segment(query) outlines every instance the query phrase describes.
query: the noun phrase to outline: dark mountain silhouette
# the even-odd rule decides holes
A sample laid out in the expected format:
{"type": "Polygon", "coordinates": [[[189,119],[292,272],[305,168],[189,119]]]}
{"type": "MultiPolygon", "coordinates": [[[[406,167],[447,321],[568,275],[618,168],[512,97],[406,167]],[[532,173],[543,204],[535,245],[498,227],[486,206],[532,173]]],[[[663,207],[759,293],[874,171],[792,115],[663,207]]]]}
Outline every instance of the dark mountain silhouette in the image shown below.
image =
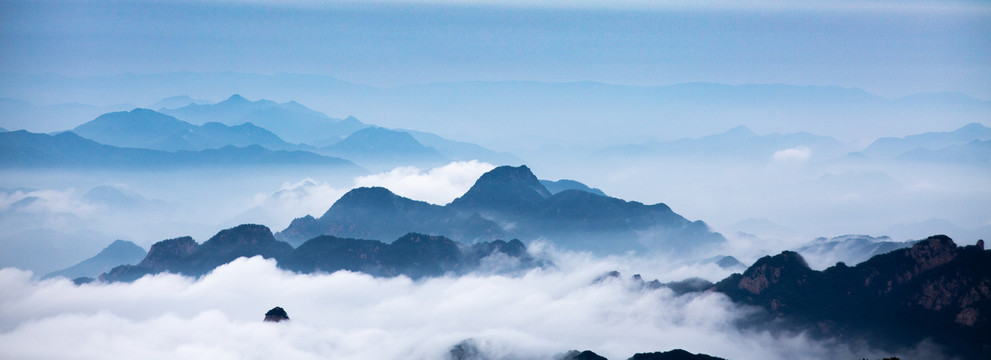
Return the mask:
{"type": "Polygon", "coordinates": [[[636,354],[628,360],[724,360],[726,359],[711,356],[704,354],[693,354],[687,351],[680,349],[676,349],[666,352],[640,353],[636,354]]]}
{"type": "Polygon", "coordinates": [[[234,126],[229,126],[216,122],[211,122],[198,126],[155,111],[144,109],[135,109],[128,112],[118,112],[105,114],[71,130],[79,135],[103,144],[121,147],[142,148],[169,151],[214,149],[230,145],[240,147],[259,145],[271,150],[287,150],[304,148],[285,142],[274,134],[250,123],[245,123],[234,126]]]}
{"type": "Polygon", "coordinates": [[[714,233],[701,221],[688,221],[663,204],[646,205],[576,190],[568,190],[552,195],[525,166],[516,167],[502,166],[482,175],[466,193],[445,206],[432,205],[398,196],[383,188],[358,188],[347,193],[319,218],[308,216],[294,220],[286,229],[277,234],[278,238],[294,244],[324,234],[345,237],[380,239],[395,238],[409,232],[444,234],[456,240],[470,242],[500,238],[534,239],[545,237],[564,247],[605,252],[614,252],[649,248],[676,251],[682,251],[725,240],[718,233],[714,233]]]}
{"type": "Polygon", "coordinates": [[[870,158],[894,158],[914,150],[938,150],[954,146],[962,146],[977,140],[987,141],[991,139],[991,129],[979,123],[971,123],[956,130],[947,132],[929,132],[906,136],[902,138],[886,137],[879,138],[861,152],[861,154],[870,158]]]}
{"type": "Polygon", "coordinates": [[[326,155],[347,158],[367,166],[386,168],[404,165],[413,165],[429,167],[443,165],[450,161],[433,148],[426,147],[420,143],[408,133],[376,127],[369,127],[354,132],[339,142],[319,149],[320,153],[326,155]]]}
{"type": "Polygon", "coordinates": [[[592,193],[598,195],[607,196],[604,192],[597,188],[592,188],[578,181],[565,179],[555,181],[545,180],[540,180],[540,182],[552,195],[567,190],[578,190],[592,193]]]}
{"type": "Polygon", "coordinates": [[[572,350],[567,353],[562,357],[557,360],[607,360],[607,358],[601,356],[591,351],[587,350],[580,352],[576,350],[572,350]]]}
{"type": "Polygon", "coordinates": [[[987,335],[991,333],[991,251],[984,250],[983,240],[972,246],[959,247],[948,237],[939,235],[931,237],[912,246],[876,256],[853,267],[840,263],[823,271],[811,270],[799,253],[785,251],[778,255],[762,257],[742,274],[735,274],[717,283],[712,289],[725,294],[735,301],[765,308],[772,317],[785,320],[790,325],[810,330],[815,335],[833,337],[843,340],[864,341],[878,348],[892,351],[911,347],[924,339],[932,339],[951,355],[967,358],[988,358],[991,354],[991,345],[987,341],[987,335]]]}
{"type": "Polygon", "coordinates": [[[162,109],[163,112],[195,124],[205,124],[211,122],[218,122],[230,126],[251,123],[275,133],[281,138],[293,143],[304,143],[311,144],[329,139],[339,139],[367,126],[351,116],[344,120],[331,118],[321,113],[310,109],[293,101],[281,104],[266,100],[250,101],[236,94],[221,103],[203,105],[193,104],[177,109],[162,109]]]}
{"type": "Polygon", "coordinates": [[[110,270],[114,267],[123,264],[135,264],[141,261],[146,255],[145,250],[132,242],[123,240],[116,240],[96,255],[77,264],[67,268],[49,273],[43,276],[43,278],[59,277],[58,276],[74,279],[83,277],[94,278],[110,270]]]}
{"type": "Polygon", "coordinates": [[[271,151],[256,145],[240,148],[232,146],[209,150],[168,152],[146,149],[123,148],[101,144],[81,137],[71,132],[65,132],[55,135],[37,134],[24,131],[0,133],[0,167],[9,168],[79,167],[90,168],[138,168],[220,166],[291,165],[310,165],[335,166],[347,171],[361,172],[365,171],[347,160],[323,156],[303,151],[271,151]]]}
{"type": "Polygon", "coordinates": [[[145,275],[165,272],[176,273],[194,277],[203,275],[222,265],[241,257],[259,256],[278,260],[278,267],[301,273],[330,272],[346,270],[387,277],[403,275],[414,278],[467,273],[480,268],[486,259],[494,255],[503,256],[502,260],[511,260],[492,270],[510,271],[544,265],[528,254],[524,244],[518,240],[483,242],[468,246],[443,237],[410,233],[390,243],[368,240],[322,236],[306,241],[295,250],[288,244],[275,239],[267,227],[260,225],[241,225],[220,232],[201,245],[190,237],[183,237],[161,241],[153,245],[142,261],[138,264],[117,266],[100,276],[101,281],[133,281],[145,275]]]}
{"type": "Polygon", "coordinates": [[[470,272],[478,268],[483,259],[494,254],[501,254],[518,260],[517,268],[524,269],[540,265],[527,254],[525,245],[520,240],[483,242],[468,246],[443,237],[410,233],[388,244],[379,241],[321,236],[305,242],[289,255],[280,261],[280,267],[300,273],[324,272],[329,273],[341,270],[347,270],[388,277],[402,275],[414,278],[443,275],[448,273],[461,274],[470,272]]]}
{"type": "Polygon", "coordinates": [[[286,311],[281,307],[277,306],[265,313],[264,321],[269,322],[279,322],[286,321],[290,320],[286,311]]]}
{"type": "Polygon", "coordinates": [[[132,281],[145,275],[163,272],[177,273],[190,276],[200,276],[209,272],[215,268],[241,257],[262,256],[266,258],[282,258],[293,250],[289,244],[275,240],[269,228],[259,225],[242,225],[221,231],[203,244],[197,244],[190,236],[161,241],[153,245],[144,259],[138,265],[125,265],[116,267],[100,277],[103,281],[132,281]]]}

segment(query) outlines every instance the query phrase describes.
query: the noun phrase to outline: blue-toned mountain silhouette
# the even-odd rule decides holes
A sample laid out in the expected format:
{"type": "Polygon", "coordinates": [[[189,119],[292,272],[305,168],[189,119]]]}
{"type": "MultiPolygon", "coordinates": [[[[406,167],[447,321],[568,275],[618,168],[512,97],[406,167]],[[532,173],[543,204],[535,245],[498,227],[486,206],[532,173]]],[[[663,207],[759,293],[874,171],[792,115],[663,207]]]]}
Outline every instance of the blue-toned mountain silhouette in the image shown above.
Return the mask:
{"type": "Polygon", "coordinates": [[[125,148],[101,144],[70,132],[65,132],[55,135],[37,134],[24,131],[0,133],[0,168],[111,168],[116,169],[145,168],[222,166],[220,167],[274,165],[315,165],[339,167],[342,171],[362,173],[365,171],[348,160],[324,156],[304,151],[272,151],[257,145],[240,148],[232,146],[209,150],[168,152],[158,150],[125,148]]]}
{"type": "Polygon", "coordinates": [[[72,132],[103,144],[121,147],[142,148],[168,151],[213,149],[228,146],[242,147],[258,145],[270,150],[291,150],[301,148],[284,141],[274,134],[250,123],[230,126],[215,122],[211,122],[198,126],[152,110],[144,109],[135,109],[128,112],[119,112],[104,114],[91,121],[74,128],[72,132]]]}
{"type": "Polygon", "coordinates": [[[423,145],[407,132],[398,131],[375,127],[370,127],[354,132],[341,141],[318,150],[322,154],[350,159],[365,166],[369,166],[386,169],[390,169],[397,166],[410,165],[429,167],[444,165],[450,161],[434,149],[423,145]]]}
{"type": "Polygon", "coordinates": [[[217,122],[231,126],[250,123],[270,131],[291,143],[312,143],[328,139],[339,139],[368,126],[351,117],[344,119],[334,119],[294,102],[280,104],[269,100],[250,101],[236,94],[225,100],[215,104],[193,104],[175,109],[160,109],[165,113],[194,124],[205,124],[211,122],[217,122]]]}
{"type": "MultiPolygon", "coordinates": [[[[902,138],[887,137],[879,138],[861,152],[865,157],[882,159],[900,157],[922,160],[927,152],[936,152],[940,150],[958,146],[966,146],[977,141],[975,150],[981,151],[980,146],[984,143],[983,151],[987,154],[987,143],[991,138],[991,129],[979,123],[971,123],[956,130],[947,132],[929,132],[906,136],[902,138]],[[911,152],[922,152],[922,154],[911,154],[911,152]]],[[[939,161],[939,159],[932,158],[927,160],[939,161]]]]}
{"type": "Polygon", "coordinates": [[[124,264],[135,264],[141,261],[147,254],[145,250],[132,242],[123,240],[116,240],[101,251],[96,255],[70,267],[49,273],[42,277],[47,278],[60,276],[72,279],[85,277],[90,278],[95,278],[117,266],[124,264]]]}
{"type": "Polygon", "coordinates": [[[308,216],[296,219],[284,230],[276,234],[279,239],[296,244],[319,235],[373,239],[391,239],[409,232],[445,235],[455,240],[469,242],[502,238],[516,238],[527,240],[546,238],[565,248],[611,253],[635,250],[688,251],[703,245],[725,241],[721,235],[713,232],[701,221],[690,221],[675,213],[665,204],[646,205],[578,190],[569,190],[551,194],[526,166],[514,167],[502,166],[482,175],[466,193],[443,207],[398,196],[383,188],[357,188],[347,193],[319,218],[308,216]]]}
{"type": "Polygon", "coordinates": [[[577,190],[592,193],[597,195],[606,196],[606,194],[601,190],[597,188],[592,188],[578,181],[565,179],[555,181],[545,180],[540,180],[540,183],[552,194],[556,194],[568,190],[577,190]]]}

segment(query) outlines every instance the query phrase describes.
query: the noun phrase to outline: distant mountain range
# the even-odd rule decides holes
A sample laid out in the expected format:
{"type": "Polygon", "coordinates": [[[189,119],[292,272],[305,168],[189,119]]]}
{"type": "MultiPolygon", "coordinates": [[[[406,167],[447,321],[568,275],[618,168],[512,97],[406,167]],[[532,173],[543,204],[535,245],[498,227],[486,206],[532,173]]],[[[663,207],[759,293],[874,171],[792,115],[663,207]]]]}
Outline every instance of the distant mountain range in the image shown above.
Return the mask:
{"type": "MultiPolygon", "coordinates": [[[[959,247],[948,237],[940,235],[928,238],[912,246],[875,256],[855,266],[838,264],[822,271],[811,270],[799,253],[785,251],[778,255],[763,257],[741,274],[735,274],[715,284],[712,289],[724,293],[736,302],[763,307],[772,318],[785,320],[791,326],[818,336],[865,342],[874,347],[887,350],[911,348],[924,339],[930,339],[941,345],[948,354],[965,358],[989,358],[991,351],[987,338],[991,331],[991,252],[985,249],[983,240],[974,245],[959,247]]],[[[756,326],[767,324],[768,319],[755,321],[756,326]]]]}
{"type": "Polygon", "coordinates": [[[107,113],[74,128],[72,132],[102,144],[120,147],[169,151],[220,149],[226,146],[243,147],[258,145],[269,150],[298,150],[347,159],[377,170],[385,170],[400,166],[436,167],[452,161],[478,160],[498,164],[518,164],[523,162],[509,153],[499,153],[471,143],[448,140],[434,134],[419,131],[391,130],[364,124],[351,116],[343,120],[334,119],[294,102],[280,104],[267,100],[248,101],[237,94],[218,104],[204,104],[187,97],[175,97],[163,100],[164,104],[187,104],[175,109],[163,108],[159,111],[138,108],[133,110],[107,113]]]}
{"type": "Polygon", "coordinates": [[[232,126],[225,125],[217,122],[211,122],[198,126],[152,110],[144,109],[135,109],[128,112],[119,112],[104,114],[71,130],[76,134],[103,144],[122,147],[151,149],[167,151],[216,149],[228,146],[243,147],[258,145],[270,150],[295,150],[305,148],[290,144],[268,131],[248,123],[232,126]]]}
{"type": "Polygon", "coordinates": [[[399,166],[407,166],[434,167],[443,165],[451,161],[433,148],[425,146],[419,142],[410,133],[375,127],[369,127],[354,132],[341,141],[317,150],[321,154],[349,159],[364,165],[384,169],[389,169],[399,166]]]}
{"type": "Polygon", "coordinates": [[[116,240],[96,255],[77,264],[67,268],[46,274],[41,278],[62,277],[71,279],[84,278],[88,278],[93,279],[117,266],[124,264],[135,264],[144,259],[147,253],[144,249],[130,241],[116,240]]]}
{"type": "Polygon", "coordinates": [[[972,165],[983,166],[991,165],[991,129],[979,123],[971,123],[956,130],[947,132],[927,132],[908,136],[901,138],[887,137],[879,138],[861,152],[850,154],[854,158],[879,159],[895,159],[903,161],[913,161],[972,165]]]}
{"type": "MultiPolygon", "coordinates": [[[[918,133],[931,130],[935,120],[952,127],[974,122],[986,122],[991,114],[991,102],[958,93],[929,93],[891,99],[857,89],[832,86],[808,86],[781,84],[744,84],[688,83],[657,86],[632,86],[585,82],[558,83],[514,81],[493,82],[481,81],[433,83],[386,88],[351,83],[325,75],[276,74],[270,75],[227,72],[199,73],[175,73],[74,77],[52,74],[0,74],[0,96],[22,99],[39,104],[75,103],[88,104],[122,103],[149,104],[176,94],[187,94],[195,98],[215,98],[235,93],[257,98],[278,96],[314,106],[326,113],[346,112],[362,119],[375,119],[376,125],[388,128],[412,128],[475,142],[485,139],[485,146],[516,151],[515,145],[532,143],[551,134],[566,145],[607,146],[603,139],[643,139],[644,134],[666,134],[671,139],[696,137],[721,131],[740,124],[740,119],[747,119],[746,126],[759,131],[788,133],[802,131],[845,139],[872,139],[897,132],[918,133]]],[[[32,131],[53,131],[71,128],[100,114],[134,108],[130,106],[73,117],[77,122],[51,129],[37,129],[32,131]]],[[[250,121],[293,143],[302,142],[256,121],[250,121]]],[[[21,129],[1,123],[7,129],[21,129]]]]}
{"type": "Polygon", "coordinates": [[[821,237],[808,244],[794,250],[802,255],[814,268],[825,268],[842,261],[853,264],[857,264],[867,260],[874,256],[903,248],[911,247],[917,241],[903,242],[897,242],[888,237],[873,237],[865,235],[845,235],[840,237],[826,238],[821,237]]]}
{"type": "Polygon", "coordinates": [[[111,168],[115,169],[219,166],[306,165],[334,166],[346,171],[361,173],[365,171],[351,162],[343,159],[328,157],[301,151],[272,151],[256,145],[240,148],[232,146],[209,150],[168,152],[156,150],[144,149],[124,148],[101,144],[81,137],[71,132],[65,132],[55,135],[37,134],[24,131],[0,133],[0,168],[44,168],[48,167],[79,168],[111,168]]]}
{"type": "Polygon", "coordinates": [[[726,240],[720,234],[712,232],[702,221],[688,221],[663,204],[645,205],[578,190],[566,190],[552,195],[526,166],[514,167],[502,166],[482,175],[466,193],[443,207],[401,197],[384,188],[357,188],[347,193],[319,218],[308,216],[296,219],[275,237],[293,244],[321,235],[374,239],[390,239],[409,232],[447,235],[456,240],[469,242],[502,238],[536,239],[546,238],[565,248],[611,253],[649,249],[682,252],[726,240]]]}
{"type": "Polygon", "coordinates": [[[200,125],[212,122],[217,122],[230,126],[251,123],[274,133],[289,142],[310,144],[329,139],[339,139],[368,126],[351,117],[344,119],[334,119],[294,102],[280,104],[267,100],[250,101],[236,94],[225,100],[215,104],[192,104],[174,109],[160,109],[160,111],[186,121],[200,125]]]}
{"type": "Polygon", "coordinates": [[[394,276],[403,275],[415,278],[448,274],[462,274],[478,269],[486,257],[498,254],[517,261],[518,267],[523,269],[540,266],[541,262],[530,257],[524,244],[518,240],[482,242],[470,246],[458,243],[443,237],[409,233],[390,243],[376,241],[322,236],[311,239],[294,249],[289,244],[276,240],[268,228],[260,225],[242,225],[219,232],[201,245],[189,237],[164,240],[154,244],[141,262],[135,265],[123,265],[115,267],[100,277],[100,281],[133,281],[145,275],[165,272],[176,273],[194,277],[203,275],[222,265],[241,257],[260,256],[277,260],[279,267],[301,273],[329,273],[339,270],[359,271],[377,276],[394,276]]]}
{"type": "Polygon", "coordinates": [[[592,188],[578,181],[565,179],[555,181],[545,180],[540,180],[540,183],[547,189],[550,194],[556,194],[568,190],[576,190],[583,191],[602,196],[608,196],[598,188],[592,188]]]}

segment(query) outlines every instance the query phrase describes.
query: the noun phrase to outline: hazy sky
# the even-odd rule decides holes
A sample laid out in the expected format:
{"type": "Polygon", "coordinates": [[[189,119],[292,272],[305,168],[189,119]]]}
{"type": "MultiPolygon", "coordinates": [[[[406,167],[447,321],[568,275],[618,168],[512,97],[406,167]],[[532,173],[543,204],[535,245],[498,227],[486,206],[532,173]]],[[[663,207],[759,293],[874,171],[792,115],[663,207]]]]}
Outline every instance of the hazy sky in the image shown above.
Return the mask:
{"type": "Polygon", "coordinates": [[[988,2],[892,1],[699,2],[677,1],[543,1],[531,6],[528,1],[421,1],[413,3],[394,1],[325,3],[312,1],[258,1],[98,1],[0,1],[0,71],[81,75],[132,73],[237,71],[270,74],[283,72],[331,75],[349,81],[379,85],[394,85],[438,81],[483,80],[592,81],[638,85],[662,85],[681,82],[770,83],[856,87],[889,97],[921,92],[956,91],[991,100],[991,6],[988,2]]]}

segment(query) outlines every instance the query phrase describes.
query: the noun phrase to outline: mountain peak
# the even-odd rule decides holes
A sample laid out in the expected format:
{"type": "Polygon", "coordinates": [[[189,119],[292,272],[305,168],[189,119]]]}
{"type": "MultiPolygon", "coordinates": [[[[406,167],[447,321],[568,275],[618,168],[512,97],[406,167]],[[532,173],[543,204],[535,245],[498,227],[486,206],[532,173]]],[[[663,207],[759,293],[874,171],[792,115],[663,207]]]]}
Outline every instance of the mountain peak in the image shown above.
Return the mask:
{"type": "Polygon", "coordinates": [[[233,94],[227,99],[222,102],[229,103],[234,103],[251,102],[238,94],[233,94]]]}
{"type": "Polygon", "coordinates": [[[784,251],[776,256],[765,256],[759,259],[749,268],[744,272],[738,284],[739,288],[747,291],[754,295],[759,295],[766,289],[779,283],[786,282],[801,282],[803,277],[812,271],[802,256],[796,252],[792,251],[784,251]]]}
{"type": "Polygon", "coordinates": [[[551,196],[550,192],[545,188],[527,166],[523,165],[518,167],[506,166],[500,166],[482,175],[464,195],[452,201],[451,206],[465,208],[486,208],[501,211],[509,211],[516,212],[525,211],[530,207],[551,196]]]}

